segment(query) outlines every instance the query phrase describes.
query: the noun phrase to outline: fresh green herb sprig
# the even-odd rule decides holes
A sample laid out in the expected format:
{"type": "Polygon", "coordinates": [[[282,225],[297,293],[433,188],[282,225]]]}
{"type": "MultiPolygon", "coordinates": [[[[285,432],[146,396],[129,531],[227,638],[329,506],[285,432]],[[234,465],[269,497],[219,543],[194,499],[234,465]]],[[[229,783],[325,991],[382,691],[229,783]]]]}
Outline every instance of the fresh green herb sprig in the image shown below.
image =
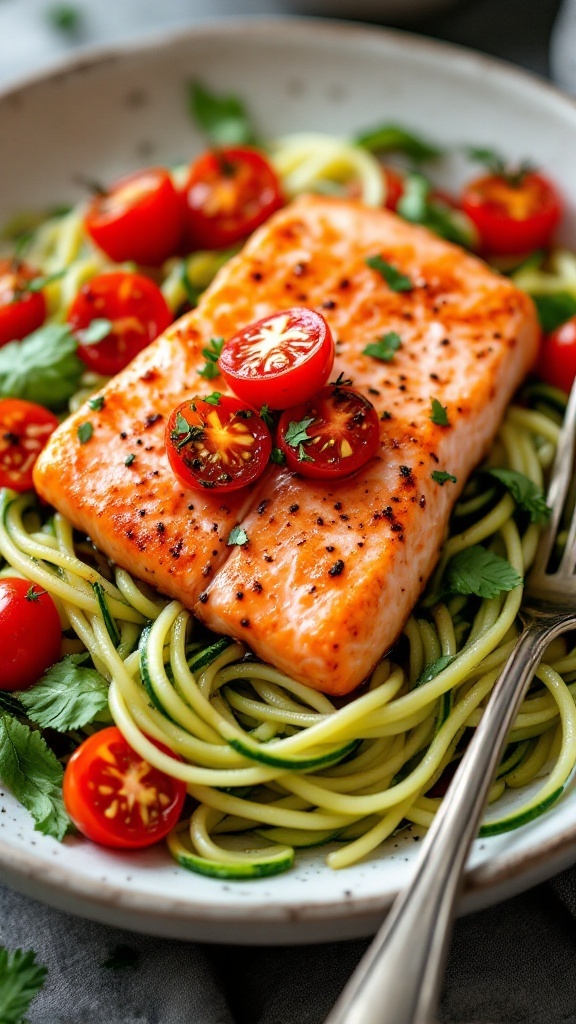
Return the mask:
{"type": "Polygon", "coordinates": [[[24,1017],[27,1013],[33,1001],[43,987],[47,974],[47,968],[36,962],[36,953],[31,950],[25,951],[19,948],[10,953],[5,947],[0,947],[0,1019],[3,1024],[24,1024],[24,1017]]]}
{"type": "Polygon", "coordinates": [[[214,145],[222,147],[250,144],[256,141],[247,110],[237,95],[223,95],[212,92],[198,82],[193,82],[189,89],[189,110],[197,125],[203,130],[214,145]]]}
{"type": "Polygon", "coordinates": [[[390,331],[374,342],[369,344],[363,349],[363,353],[384,362],[391,362],[396,352],[401,348],[402,342],[400,336],[395,331],[390,331]]]}
{"type": "Polygon", "coordinates": [[[207,346],[202,348],[202,354],[206,361],[205,365],[198,371],[199,375],[205,379],[210,380],[220,376],[220,370],[218,364],[218,360],[223,348],[225,342],[225,338],[211,338],[207,346]]]}

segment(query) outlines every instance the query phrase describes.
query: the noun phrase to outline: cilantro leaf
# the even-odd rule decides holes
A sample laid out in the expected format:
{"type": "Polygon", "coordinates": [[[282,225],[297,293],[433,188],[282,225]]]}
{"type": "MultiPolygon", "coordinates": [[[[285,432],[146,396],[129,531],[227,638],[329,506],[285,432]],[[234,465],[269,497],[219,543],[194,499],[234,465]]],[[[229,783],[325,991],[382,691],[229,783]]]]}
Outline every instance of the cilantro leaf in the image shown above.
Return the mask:
{"type": "Polygon", "coordinates": [[[413,290],[414,284],[408,276],[404,274],[391,264],[386,261],[379,255],[375,255],[366,258],[365,263],[372,269],[378,272],[394,292],[401,292],[413,290]]]}
{"type": "Polygon", "coordinates": [[[109,336],[113,328],[113,324],[109,319],[103,318],[94,318],[86,327],[75,331],[75,335],[80,344],[85,345],[95,345],[109,336]]]}
{"type": "Polygon", "coordinates": [[[244,546],[249,540],[247,533],[241,526],[238,525],[233,527],[228,537],[227,546],[244,546]]]}
{"type": "Polygon", "coordinates": [[[560,291],[552,294],[532,295],[537,311],[541,327],[545,333],[550,333],[576,314],[576,294],[565,291],[560,291]]]}
{"type": "Polygon", "coordinates": [[[445,483],[449,481],[453,483],[457,483],[457,478],[451,474],[445,471],[435,470],[431,473],[431,478],[441,486],[445,483]]]}
{"type": "Polygon", "coordinates": [[[0,777],[14,795],[32,815],[36,822],[36,830],[59,839],[63,838],[70,825],[62,799],[62,788],[63,768],[40,734],[0,711],[0,777]]]}
{"type": "Polygon", "coordinates": [[[0,349],[0,397],[15,397],[31,401],[59,411],[77,389],[85,367],[77,354],[77,342],[67,325],[48,324],[19,341],[11,342],[0,349]]]}
{"type": "Polygon", "coordinates": [[[448,418],[447,407],[442,405],[436,398],[433,398],[431,402],[431,411],[430,418],[433,423],[440,426],[451,426],[448,418]]]}
{"type": "Polygon", "coordinates": [[[536,523],[546,522],[551,514],[551,509],[546,503],[544,492],[531,480],[522,473],[510,469],[498,468],[490,468],[487,472],[501,482],[508,490],[519,507],[529,513],[531,522],[536,523]]]}
{"type": "Polygon", "coordinates": [[[213,379],[220,376],[220,370],[218,364],[218,360],[225,342],[224,338],[211,338],[207,346],[202,349],[202,354],[206,360],[204,367],[199,370],[199,375],[205,379],[213,379]]]}
{"type": "Polygon", "coordinates": [[[35,686],[21,693],[19,698],[26,709],[28,717],[43,728],[51,728],[61,732],[79,728],[93,721],[96,716],[107,707],[109,683],[95,670],[82,665],[87,655],[71,655],[52,665],[35,686]]]}
{"type": "Polygon", "coordinates": [[[308,428],[314,421],[314,417],[307,417],[300,421],[290,421],[289,425],[285,432],[284,439],[291,447],[298,448],[300,445],[313,440],[307,433],[308,428]]]}
{"type": "Polygon", "coordinates": [[[384,362],[391,362],[396,351],[400,348],[402,343],[399,335],[395,331],[388,332],[375,342],[369,344],[363,349],[363,353],[384,362]]]}
{"type": "Polygon", "coordinates": [[[225,96],[212,93],[198,82],[193,82],[190,87],[189,96],[189,110],[198,125],[208,136],[211,142],[217,146],[229,146],[246,144],[254,141],[254,135],[245,106],[239,98],[233,95],[225,96]]]}
{"type": "Polygon", "coordinates": [[[422,224],[443,238],[469,248],[473,247],[476,236],[474,227],[462,211],[453,208],[440,199],[436,199],[431,196],[431,184],[424,175],[416,172],[406,174],[404,192],[397,205],[397,213],[409,222],[422,224]]]}
{"type": "Polygon", "coordinates": [[[92,438],[93,434],[93,424],[89,421],[85,421],[78,425],[77,431],[77,435],[79,440],[81,444],[85,444],[92,438]]]}
{"type": "Polygon", "coordinates": [[[269,407],[268,404],[263,404],[261,408],[259,413],[260,417],[269,428],[272,428],[274,425],[274,419],[269,407]]]}
{"type": "Polygon", "coordinates": [[[134,453],[129,453],[127,457],[125,458],[124,462],[125,466],[129,467],[133,464],[136,459],[136,454],[134,453]]]}
{"type": "Polygon", "coordinates": [[[442,583],[447,592],[469,595],[474,594],[482,598],[491,599],[502,592],[511,591],[523,583],[522,578],[507,560],[489,551],[480,545],[475,545],[454,555],[447,565],[442,583]]]}
{"type": "Polygon", "coordinates": [[[376,153],[395,151],[404,153],[415,162],[420,162],[436,158],[442,154],[442,149],[428,142],[402,126],[391,123],[387,123],[362,133],[356,137],[355,142],[364,148],[376,153]]]}
{"type": "Polygon", "coordinates": [[[105,404],[105,399],[103,395],[100,395],[93,398],[88,401],[89,408],[94,411],[100,411],[104,408],[105,404]]]}
{"type": "Polygon", "coordinates": [[[209,404],[215,406],[219,406],[220,398],[222,397],[220,392],[215,391],[210,394],[203,397],[203,401],[209,404]]]}
{"type": "Polygon", "coordinates": [[[23,1018],[37,994],[43,987],[47,973],[47,967],[36,963],[36,954],[32,950],[26,951],[17,948],[11,953],[4,947],[0,947],[0,1019],[3,1024],[21,1024],[23,1018]]]}
{"type": "Polygon", "coordinates": [[[273,447],[270,456],[270,461],[277,465],[284,465],[286,461],[285,453],[281,449],[277,447],[273,447]]]}
{"type": "Polygon", "coordinates": [[[303,441],[298,444],[298,460],[301,462],[314,462],[315,460],[310,456],[306,452],[303,441]]]}
{"type": "Polygon", "coordinates": [[[416,688],[430,681],[434,678],[454,661],[455,657],[454,655],[443,655],[432,663],[426,666],[421,674],[415,682],[414,687],[416,688]]]}

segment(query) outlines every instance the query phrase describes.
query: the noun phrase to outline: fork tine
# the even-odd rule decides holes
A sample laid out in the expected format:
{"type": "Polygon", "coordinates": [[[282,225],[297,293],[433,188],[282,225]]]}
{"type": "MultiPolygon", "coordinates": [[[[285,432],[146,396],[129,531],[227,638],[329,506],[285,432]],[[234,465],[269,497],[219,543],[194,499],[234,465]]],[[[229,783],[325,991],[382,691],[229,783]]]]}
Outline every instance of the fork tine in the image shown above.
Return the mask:
{"type": "MultiPolygon", "coordinates": [[[[553,509],[550,519],[542,535],[532,570],[534,574],[545,573],[557,534],[562,513],[572,479],[576,446],[576,379],[570,393],[564,421],[559,437],[558,445],[547,495],[547,504],[553,509]]],[[[572,552],[576,542],[576,509],[575,509],[569,531],[569,535],[560,569],[566,571],[565,563],[573,557],[572,552]]]]}

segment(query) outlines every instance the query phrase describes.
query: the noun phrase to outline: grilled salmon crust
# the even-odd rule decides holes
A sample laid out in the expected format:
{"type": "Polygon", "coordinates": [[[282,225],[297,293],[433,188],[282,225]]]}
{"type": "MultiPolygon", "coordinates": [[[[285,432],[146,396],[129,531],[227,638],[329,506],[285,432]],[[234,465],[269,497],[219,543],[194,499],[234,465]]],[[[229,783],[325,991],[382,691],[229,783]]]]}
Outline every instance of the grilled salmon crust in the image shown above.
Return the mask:
{"type": "Polygon", "coordinates": [[[103,409],[94,412],[85,405],[56,431],[36,465],[35,482],[39,494],[62,512],[117,563],[189,607],[213,629],[242,639],[263,659],[325,693],[344,694],[356,688],[398,636],[436,562],[452,507],[469,473],[487,451],[513,392],[535,360],[539,332],[532,300],[475,257],[384,210],[372,210],[353,202],[306,196],[274,215],[221,271],[195,311],[184,316],[105,387],[103,409]],[[227,338],[248,323],[294,305],[313,307],[327,318],[337,343],[333,380],[341,372],[372,401],[382,418],[379,453],[353,477],[333,484],[311,481],[272,465],[253,487],[222,496],[187,491],[172,475],[164,450],[163,431],[169,412],[186,397],[226,389],[222,378],[208,383],[197,373],[204,363],[201,350],[211,337],[227,338]],[[365,346],[391,330],[398,333],[402,344],[388,363],[364,354],[365,346]],[[367,260],[375,255],[410,278],[411,290],[395,291],[367,260]],[[244,546],[227,547],[230,528],[240,521],[249,539],[244,546]],[[438,425],[431,419],[433,398],[447,409],[448,426],[438,425]],[[93,436],[81,445],[77,427],[90,419],[93,436]],[[440,470],[457,478],[441,484],[432,478],[440,470]]]}

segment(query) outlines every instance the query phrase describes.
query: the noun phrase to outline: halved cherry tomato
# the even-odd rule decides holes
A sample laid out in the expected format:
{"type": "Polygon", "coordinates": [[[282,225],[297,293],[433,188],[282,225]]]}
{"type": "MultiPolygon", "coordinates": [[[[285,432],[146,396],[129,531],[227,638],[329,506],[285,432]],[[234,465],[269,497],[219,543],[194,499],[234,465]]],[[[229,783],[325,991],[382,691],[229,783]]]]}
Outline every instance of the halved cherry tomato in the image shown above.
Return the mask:
{"type": "Polygon", "coordinates": [[[34,269],[22,262],[14,259],[1,259],[0,264],[0,347],[14,340],[20,340],[41,326],[46,318],[46,304],[44,296],[41,291],[29,291],[29,283],[39,275],[34,269]]]}
{"type": "Polygon", "coordinates": [[[167,424],[165,437],[167,453],[172,470],[185,486],[197,490],[234,491],[252,482],[264,471],[271,452],[272,442],[267,426],[255,411],[234,397],[219,395],[212,404],[198,397],[183,402],[172,412],[167,424]]]}
{"type": "Polygon", "coordinates": [[[274,170],[262,154],[250,148],[236,147],[207,152],[192,164],[184,190],[189,241],[194,248],[214,249],[225,248],[245,238],[283,204],[279,180],[274,170]]]}
{"type": "MultiPolygon", "coordinates": [[[[71,756],[65,771],[63,785],[63,797],[68,814],[81,833],[93,841],[102,845],[121,849],[134,849],[149,846],[165,837],[179,820],[186,793],[185,783],[152,766],[129,746],[119,729],[113,726],[95,733],[82,743],[71,756]]],[[[153,741],[160,751],[170,753],[165,746],[153,741]]]]}
{"type": "Polygon", "coordinates": [[[123,177],[112,185],[106,194],[94,197],[87,211],[84,222],[86,230],[95,243],[115,262],[131,260],[141,264],[158,265],[177,251],[184,225],[182,202],[168,172],[162,168],[148,168],[123,177]]]}
{"type": "Polygon", "coordinates": [[[360,468],[376,453],[379,442],[379,421],[377,412],[369,401],[351,388],[329,385],[321,390],[315,398],[285,411],[280,418],[278,429],[278,443],[285,455],[288,467],[306,477],[322,479],[338,479],[349,476],[360,468]]]}
{"type": "Polygon", "coordinates": [[[382,169],[386,191],[384,207],[395,212],[399,201],[404,193],[404,180],[402,175],[392,167],[385,165],[382,169]]]}
{"type": "Polygon", "coordinates": [[[94,319],[110,320],[112,328],[107,336],[97,343],[89,344],[80,342],[78,349],[79,356],[89,369],[104,375],[114,375],[124,368],[136,355],[166,329],[173,319],[172,314],[160,290],[153,281],[143,275],[124,271],[113,271],[96,276],[82,286],[69,311],[67,319],[74,333],[85,330],[94,319]]]}
{"type": "Polygon", "coordinates": [[[224,344],[219,360],[220,371],[229,385],[238,396],[252,406],[259,408],[265,403],[272,409],[283,409],[312,397],[326,383],[334,362],[334,345],[331,331],[323,316],[313,310],[301,307],[296,307],[270,315],[244,328],[224,344]]]}
{"type": "Polygon", "coordinates": [[[472,181],[465,186],[461,201],[462,209],[478,229],[481,250],[485,253],[502,255],[523,254],[547,245],[561,217],[562,201],[556,189],[545,177],[533,172],[527,172],[516,182],[511,182],[504,176],[493,174],[484,176],[472,181]]]}
{"type": "Polygon", "coordinates": [[[27,580],[15,577],[0,578],[0,645],[2,652],[0,660],[0,690],[7,691],[28,689],[43,675],[47,668],[60,658],[62,632],[60,620],[56,607],[50,595],[40,587],[27,580]]]}
{"type": "Polygon", "coordinates": [[[563,390],[568,393],[576,376],[576,315],[543,338],[537,369],[538,375],[546,382],[563,390]]]}
{"type": "Polygon", "coordinates": [[[37,458],[51,435],[58,425],[58,420],[54,414],[38,404],[15,398],[0,399],[0,487],[8,487],[20,493],[33,488],[33,468],[37,458]]]}

